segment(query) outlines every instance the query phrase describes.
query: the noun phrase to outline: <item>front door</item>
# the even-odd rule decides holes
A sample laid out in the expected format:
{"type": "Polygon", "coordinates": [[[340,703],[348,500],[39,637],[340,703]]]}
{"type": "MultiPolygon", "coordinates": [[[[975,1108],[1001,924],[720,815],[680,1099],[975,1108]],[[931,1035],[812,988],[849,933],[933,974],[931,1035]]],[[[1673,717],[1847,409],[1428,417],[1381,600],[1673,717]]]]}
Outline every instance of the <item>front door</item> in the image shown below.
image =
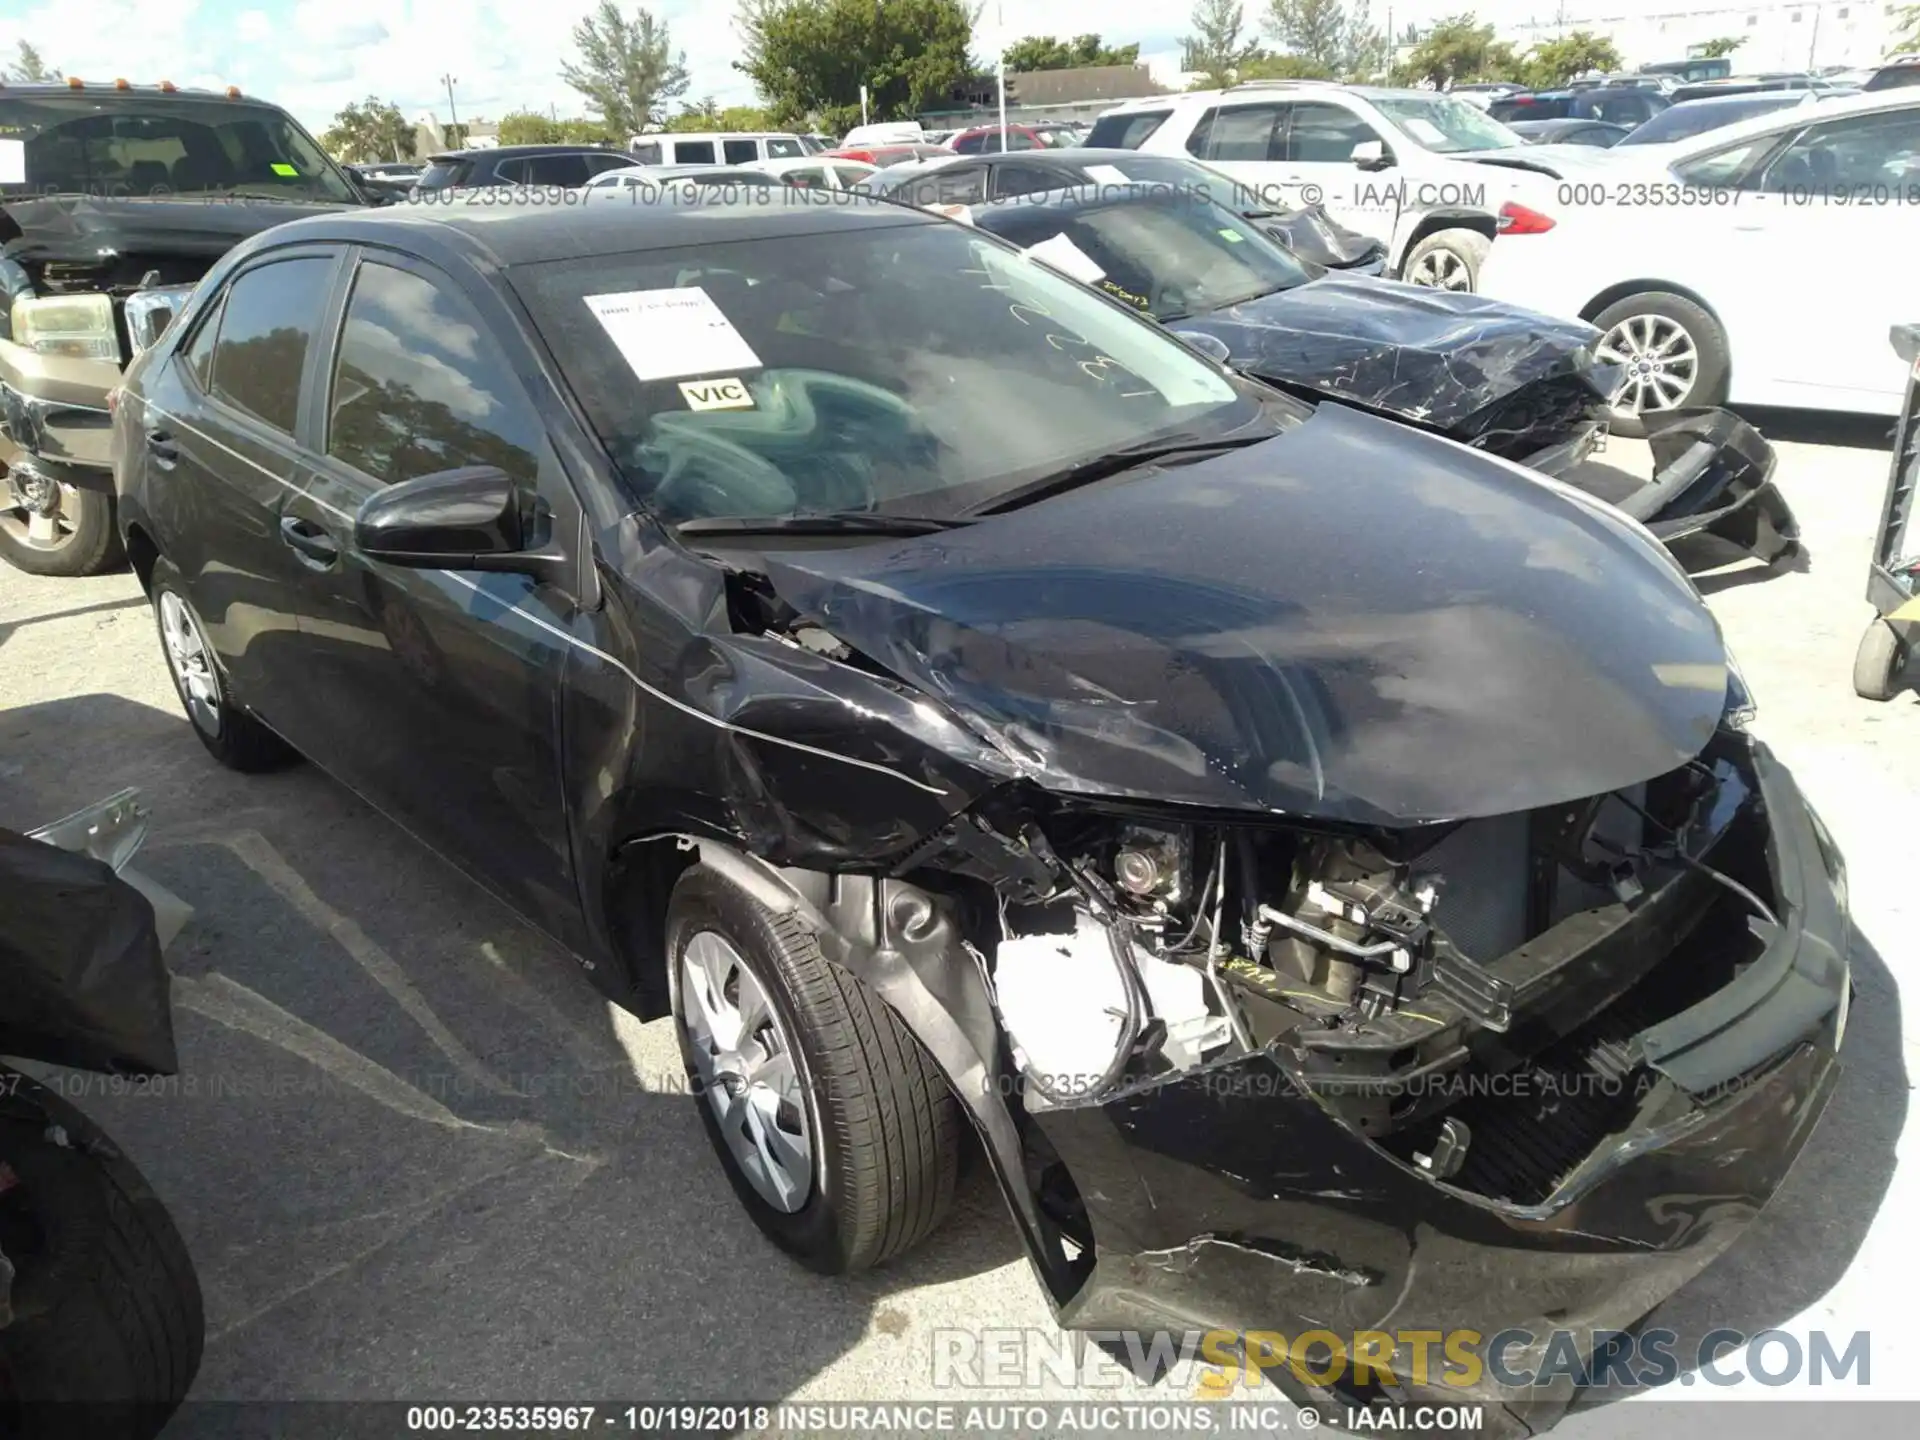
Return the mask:
{"type": "Polygon", "coordinates": [[[327,733],[324,763],[355,789],[562,939],[575,932],[579,909],[563,799],[559,719],[573,601],[523,576],[392,567],[370,561],[354,546],[353,517],[362,502],[389,484],[460,466],[494,465],[549,502],[559,534],[577,534],[578,509],[532,402],[477,306],[443,273],[372,250],[359,258],[342,300],[336,337],[314,379],[311,431],[302,434],[313,454],[313,485],[291,508],[333,554],[329,565],[310,573],[299,615],[307,694],[327,733]]]}

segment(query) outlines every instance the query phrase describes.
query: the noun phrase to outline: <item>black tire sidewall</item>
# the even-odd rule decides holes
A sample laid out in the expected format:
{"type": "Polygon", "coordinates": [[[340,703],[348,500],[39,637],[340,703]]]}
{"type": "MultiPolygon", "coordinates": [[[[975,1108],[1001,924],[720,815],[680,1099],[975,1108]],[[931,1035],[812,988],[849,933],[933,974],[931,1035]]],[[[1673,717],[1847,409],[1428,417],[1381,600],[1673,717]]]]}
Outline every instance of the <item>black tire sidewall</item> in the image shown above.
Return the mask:
{"type": "Polygon", "coordinates": [[[808,1267],[826,1273],[840,1273],[846,1265],[841,1188],[848,1160],[832,1113],[835,1099],[816,1030],[794,995],[783,945],[764,907],[710,871],[695,870],[683,879],[670,902],[666,932],[666,962],[673,968],[674,1028],[690,1090],[731,1186],[755,1223],[776,1245],[808,1267]],[[758,1192],[733,1155],[698,1078],[682,1019],[683,996],[679,970],[686,943],[705,929],[721,935],[737,951],[766,992],[795,1051],[800,1083],[807,1103],[814,1170],[809,1196],[799,1210],[789,1213],[774,1208],[758,1192]]]}
{"type": "MultiPolygon", "coordinates": [[[[1604,334],[1626,319],[1639,315],[1653,315],[1680,324],[1694,341],[1699,360],[1693,385],[1677,409],[1719,405],[1725,398],[1730,371],[1730,357],[1723,328],[1707,310],[1684,297],[1666,292],[1648,291],[1622,298],[1598,313],[1592,323],[1604,334]]],[[[1612,432],[1627,438],[1645,438],[1647,422],[1641,417],[1628,417],[1617,411],[1610,411],[1612,432]]]]}
{"type": "Polygon", "coordinates": [[[74,487],[63,499],[62,508],[75,528],[67,543],[54,550],[39,550],[24,545],[0,528],[0,557],[24,573],[53,577],[70,578],[100,574],[117,567],[125,557],[116,528],[114,499],[111,494],[84,487],[74,487]]]}

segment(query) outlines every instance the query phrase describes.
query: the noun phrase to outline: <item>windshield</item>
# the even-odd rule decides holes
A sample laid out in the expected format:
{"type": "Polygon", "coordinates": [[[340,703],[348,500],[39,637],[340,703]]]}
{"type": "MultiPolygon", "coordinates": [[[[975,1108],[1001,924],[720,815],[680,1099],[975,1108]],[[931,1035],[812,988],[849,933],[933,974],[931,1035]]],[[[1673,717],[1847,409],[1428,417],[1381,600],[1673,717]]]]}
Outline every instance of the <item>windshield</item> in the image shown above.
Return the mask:
{"type": "Polygon", "coordinates": [[[7,196],[69,194],[129,197],[218,194],[355,204],[362,199],[342,172],[292,118],[276,108],[255,103],[156,95],[150,103],[73,94],[11,98],[0,90],[0,138],[24,141],[24,182],[0,184],[7,196]]]}
{"type": "Polygon", "coordinates": [[[633,495],[669,523],[707,517],[823,515],[862,510],[952,516],[1049,474],[1138,444],[1237,437],[1300,413],[1229,377],[1173,339],[1042,266],[963,226],[868,218],[808,233],[537,264],[508,273],[633,495]]]}
{"type": "Polygon", "coordinates": [[[1223,207],[1192,193],[1144,191],[1116,202],[1065,213],[1045,210],[1017,201],[979,211],[979,223],[1027,248],[1032,255],[1164,322],[1213,311],[1304,283],[1312,276],[1294,256],[1223,207]]]}
{"type": "Polygon", "coordinates": [[[1801,103],[1802,97],[1797,94],[1762,94],[1737,99],[1683,103],[1656,114],[1620,140],[1619,145],[1657,144],[1668,143],[1692,137],[1750,117],[1801,103]]]}
{"type": "Polygon", "coordinates": [[[1522,145],[1523,139],[1474,105],[1443,95],[1429,97],[1395,96],[1376,98],[1373,104],[1405,134],[1426,149],[1441,153],[1455,153],[1506,148],[1522,145]]]}

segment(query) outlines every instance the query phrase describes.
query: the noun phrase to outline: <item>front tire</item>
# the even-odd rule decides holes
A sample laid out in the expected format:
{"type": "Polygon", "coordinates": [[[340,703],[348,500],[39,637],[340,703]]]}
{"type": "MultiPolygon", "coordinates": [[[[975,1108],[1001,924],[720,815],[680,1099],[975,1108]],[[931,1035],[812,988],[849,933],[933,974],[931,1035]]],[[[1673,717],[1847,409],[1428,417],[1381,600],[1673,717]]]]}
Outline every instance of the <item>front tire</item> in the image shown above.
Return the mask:
{"type": "Polygon", "coordinates": [[[164,658],[177,693],[198,739],[214,758],[228,768],[247,773],[275,770],[294,762],[299,757],[283,740],[233,701],[203,626],[187,597],[178,570],[163,557],[156,560],[149,589],[164,658]]]}
{"type": "Polygon", "coordinates": [[[1856,693],[1861,698],[1879,702],[1890,700],[1897,691],[1908,659],[1907,649],[1895,627],[1884,618],[1876,618],[1864,633],[1857,649],[1853,672],[1853,682],[1856,693]]]}
{"type": "Polygon", "coordinates": [[[1689,299],[1665,292],[1647,291],[1621,299],[1600,312],[1592,322],[1603,334],[1593,351],[1598,360],[1627,368],[1627,381],[1611,412],[1611,432],[1627,438],[1645,438],[1647,417],[1676,409],[1718,405],[1725,399],[1731,363],[1724,331],[1712,315],[1689,299]]]}
{"type": "Polygon", "coordinates": [[[11,1182],[0,1196],[0,1244],[13,1266],[11,1320],[0,1332],[0,1432],[17,1440],[60,1440],[80,1434],[95,1440],[152,1440],[185,1397],[199,1368],[204,1340],[202,1297],[189,1253],[161,1203],[135,1167],[101,1129],[65,1100],[20,1074],[0,1069],[0,1156],[11,1170],[11,1182]]]}
{"type": "Polygon", "coordinates": [[[1491,241],[1479,232],[1462,228],[1449,228],[1428,235],[1411,247],[1402,266],[1402,277],[1407,283],[1463,293],[1477,292],[1479,274],[1491,247],[1491,241]]]}
{"type": "Polygon", "coordinates": [[[796,915],[775,913],[707,868],[697,865],[678,881],[668,908],[667,941],[676,1031],[704,1124],[734,1190],[756,1224],[774,1243],[808,1268],[827,1274],[852,1274],[910,1250],[936,1228],[952,1204],[961,1147],[960,1112],[940,1073],[893,1011],[854,976],[824,957],[813,933],[796,915]]]}
{"type": "Polygon", "coordinates": [[[0,555],[16,568],[31,574],[62,577],[92,576],[118,567],[125,556],[116,528],[112,494],[37,478],[29,487],[16,476],[7,476],[0,486],[0,555]]]}

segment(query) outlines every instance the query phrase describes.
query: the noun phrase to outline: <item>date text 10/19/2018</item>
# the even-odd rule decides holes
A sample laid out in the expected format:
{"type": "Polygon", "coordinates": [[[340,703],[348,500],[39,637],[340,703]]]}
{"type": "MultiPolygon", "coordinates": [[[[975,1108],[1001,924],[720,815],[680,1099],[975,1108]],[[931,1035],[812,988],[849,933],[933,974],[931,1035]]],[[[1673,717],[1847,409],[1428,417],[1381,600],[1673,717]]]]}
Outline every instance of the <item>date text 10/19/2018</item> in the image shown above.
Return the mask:
{"type": "MultiPolygon", "coordinates": [[[[536,1405],[448,1404],[407,1406],[407,1429],[412,1432],[625,1433],[656,1435],[827,1433],[973,1433],[1003,1437],[1077,1431],[1106,1434],[1312,1433],[1324,1423],[1318,1409],[1287,1404],[1187,1402],[1075,1402],[963,1404],[948,1402],[798,1403],[739,1405],[654,1404],[536,1405]]],[[[1447,1404],[1347,1412],[1342,1423],[1358,1429],[1475,1433],[1485,1428],[1485,1406],[1447,1404]]]]}

